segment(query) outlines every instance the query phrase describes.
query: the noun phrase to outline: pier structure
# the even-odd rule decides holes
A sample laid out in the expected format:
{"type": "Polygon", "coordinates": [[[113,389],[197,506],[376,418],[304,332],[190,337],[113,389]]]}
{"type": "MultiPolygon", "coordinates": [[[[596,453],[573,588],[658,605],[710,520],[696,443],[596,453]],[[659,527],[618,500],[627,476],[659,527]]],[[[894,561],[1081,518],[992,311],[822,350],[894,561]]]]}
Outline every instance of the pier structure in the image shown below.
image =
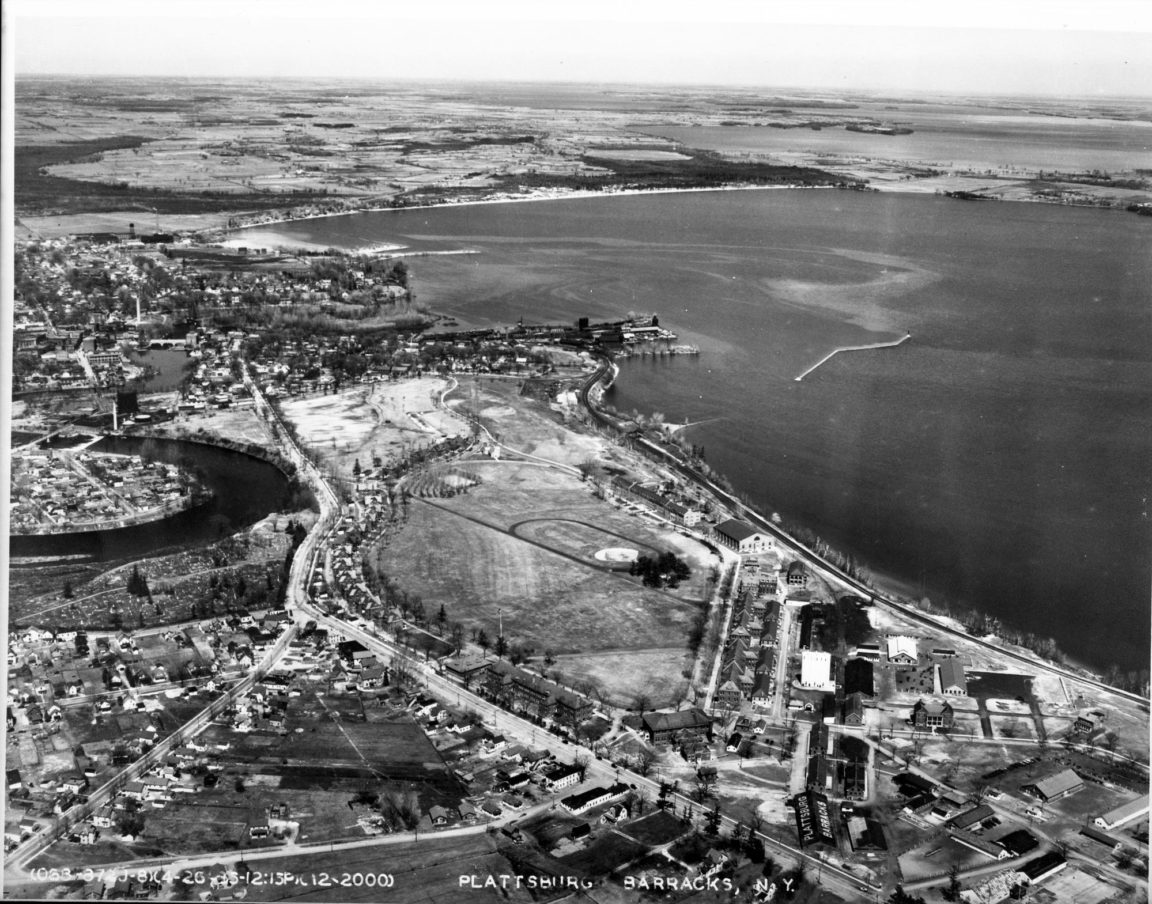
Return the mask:
{"type": "Polygon", "coordinates": [[[795,382],[800,382],[807,376],[838,354],[844,352],[861,351],[897,347],[910,339],[912,334],[909,332],[901,338],[893,341],[854,346],[840,347],[833,350],[795,378],[795,382]]]}

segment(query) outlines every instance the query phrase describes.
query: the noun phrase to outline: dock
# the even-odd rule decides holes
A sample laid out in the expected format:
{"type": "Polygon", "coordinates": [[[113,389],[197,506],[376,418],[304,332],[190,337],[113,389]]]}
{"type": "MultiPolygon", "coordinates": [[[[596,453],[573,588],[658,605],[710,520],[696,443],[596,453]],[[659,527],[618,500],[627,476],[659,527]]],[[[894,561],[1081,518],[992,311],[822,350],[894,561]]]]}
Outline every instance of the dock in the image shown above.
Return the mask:
{"type": "Polygon", "coordinates": [[[894,341],[864,345],[843,347],[836,348],[818,361],[795,378],[796,382],[801,382],[804,378],[838,354],[845,352],[861,351],[897,347],[910,339],[912,334],[910,332],[901,338],[894,341]]]}

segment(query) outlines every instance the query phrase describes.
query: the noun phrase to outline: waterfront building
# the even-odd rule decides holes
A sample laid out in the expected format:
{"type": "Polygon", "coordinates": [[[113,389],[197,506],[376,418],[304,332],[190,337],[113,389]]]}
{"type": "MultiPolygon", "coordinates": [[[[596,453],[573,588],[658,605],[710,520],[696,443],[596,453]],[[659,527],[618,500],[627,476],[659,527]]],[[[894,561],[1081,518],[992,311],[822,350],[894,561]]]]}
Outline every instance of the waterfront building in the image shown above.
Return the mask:
{"type": "Polygon", "coordinates": [[[774,549],[774,541],[768,535],[758,531],[745,522],[735,519],[729,519],[716,525],[713,529],[713,537],[721,544],[737,551],[741,554],[758,554],[774,549]]]}

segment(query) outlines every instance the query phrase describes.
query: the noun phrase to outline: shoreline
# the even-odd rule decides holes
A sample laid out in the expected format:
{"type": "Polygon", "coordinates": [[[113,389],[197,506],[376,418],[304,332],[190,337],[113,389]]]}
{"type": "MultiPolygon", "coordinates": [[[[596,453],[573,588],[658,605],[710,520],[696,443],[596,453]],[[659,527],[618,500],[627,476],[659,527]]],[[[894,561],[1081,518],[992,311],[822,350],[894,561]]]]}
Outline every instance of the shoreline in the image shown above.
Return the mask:
{"type": "MultiPolygon", "coordinates": [[[[984,645],[993,652],[1032,663],[1037,667],[1065,672],[1071,677],[1093,682],[1113,693],[1130,696],[1134,693],[1106,684],[1102,670],[1058,650],[1063,660],[1049,659],[1028,647],[996,634],[976,635],[967,630],[961,620],[947,611],[923,610],[910,592],[914,586],[912,582],[888,571],[878,571],[872,568],[865,559],[860,559],[871,573],[871,581],[851,580],[867,588],[873,598],[877,596],[895,612],[927,623],[936,629],[955,632],[965,639],[984,645]]],[[[787,545],[820,563],[834,574],[842,571],[782,526],[776,525],[773,529],[787,545]]],[[[711,483],[726,482],[733,490],[719,494],[736,502],[743,490],[718,470],[711,478],[705,477],[702,485],[712,493],[711,483]]],[[[739,502],[739,508],[767,526],[772,520],[760,511],[761,505],[739,502]]],[[[678,433],[686,428],[720,419],[711,418],[683,425],[673,425],[669,432],[678,433]]],[[[587,406],[594,409],[601,399],[593,391],[588,392],[587,406]]],[[[1018,662],[1015,666],[1007,664],[1003,671],[1009,672],[1023,664],[1018,662]]],[[[895,344],[901,344],[912,334],[908,334],[895,344]]],[[[849,592],[860,592],[848,583],[849,592]]],[[[596,387],[603,387],[603,381],[596,381],[596,387]]],[[[618,374],[612,373],[612,383],[618,374]]],[[[972,612],[983,612],[973,607],[972,612]]],[[[1035,633],[1021,628],[1026,633],[1035,633]]]]}
{"type": "MultiPolygon", "coordinates": [[[[234,235],[245,231],[284,224],[372,213],[396,212],[502,204],[526,203],[563,200],[574,200],[629,196],[732,191],[840,190],[838,186],[773,185],[733,184],[721,186],[673,188],[635,189],[631,188],[598,190],[580,189],[538,190],[532,193],[462,200],[447,200],[437,203],[400,206],[363,207],[344,211],[302,215],[237,226],[223,230],[225,235],[234,235]]],[[[369,253],[357,248],[342,251],[369,253]]],[[[204,230],[204,232],[219,232],[219,230],[204,230]]],[[[408,246],[396,246],[397,251],[408,246]]]]}

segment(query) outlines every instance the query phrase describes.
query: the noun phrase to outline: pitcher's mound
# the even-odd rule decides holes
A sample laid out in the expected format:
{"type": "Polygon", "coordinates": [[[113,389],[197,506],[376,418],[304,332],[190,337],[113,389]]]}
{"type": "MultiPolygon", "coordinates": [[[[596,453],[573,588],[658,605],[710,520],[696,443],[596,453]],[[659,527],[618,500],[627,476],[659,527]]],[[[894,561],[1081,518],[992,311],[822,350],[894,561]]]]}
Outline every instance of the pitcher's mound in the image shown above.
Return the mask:
{"type": "Polygon", "coordinates": [[[603,548],[594,554],[596,560],[615,563],[632,562],[637,560],[639,553],[636,549],[620,547],[603,548]]]}

